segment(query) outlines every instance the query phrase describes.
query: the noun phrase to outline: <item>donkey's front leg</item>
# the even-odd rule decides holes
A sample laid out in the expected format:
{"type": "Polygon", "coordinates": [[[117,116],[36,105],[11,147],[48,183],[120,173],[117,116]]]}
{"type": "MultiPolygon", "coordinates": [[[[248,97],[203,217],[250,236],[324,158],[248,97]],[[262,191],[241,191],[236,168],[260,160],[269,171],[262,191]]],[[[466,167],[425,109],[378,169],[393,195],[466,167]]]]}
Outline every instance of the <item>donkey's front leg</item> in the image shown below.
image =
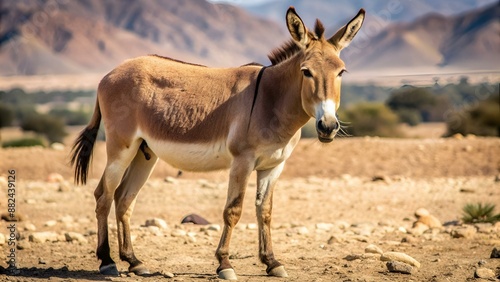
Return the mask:
{"type": "Polygon", "coordinates": [[[246,186],[247,186],[248,178],[253,169],[253,159],[245,156],[241,156],[234,159],[230,172],[227,199],[223,214],[224,226],[221,238],[216,252],[216,256],[219,262],[219,266],[217,271],[219,278],[229,280],[237,280],[237,277],[229,261],[229,246],[233,228],[239,220],[241,215],[246,186]]]}
{"type": "Polygon", "coordinates": [[[270,224],[271,226],[272,204],[274,187],[284,167],[284,161],[281,164],[271,169],[261,171],[257,171],[257,182],[258,180],[256,199],[256,207],[259,231],[259,257],[262,263],[266,264],[267,266],[266,272],[271,276],[284,277],[288,276],[284,267],[275,259],[272,247],[271,231],[270,224]]]}

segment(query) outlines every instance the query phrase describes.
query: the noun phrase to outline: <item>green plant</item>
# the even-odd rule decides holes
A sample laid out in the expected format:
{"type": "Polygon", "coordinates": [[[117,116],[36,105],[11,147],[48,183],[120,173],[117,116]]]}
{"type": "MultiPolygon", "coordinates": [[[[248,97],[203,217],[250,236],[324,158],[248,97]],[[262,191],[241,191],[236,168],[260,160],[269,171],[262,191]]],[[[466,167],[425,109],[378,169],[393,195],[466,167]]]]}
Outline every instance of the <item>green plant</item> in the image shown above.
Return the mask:
{"type": "Polygon", "coordinates": [[[354,136],[368,136],[391,137],[402,137],[403,135],[398,126],[399,122],[398,116],[383,104],[377,103],[360,103],[338,113],[340,120],[348,122],[349,126],[344,128],[346,134],[354,136]]]}
{"type": "Polygon", "coordinates": [[[465,223],[494,223],[500,220],[500,214],[494,215],[495,205],[487,203],[483,205],[481,202],[476,204],[466,204],[463,208],[463,214],[462,221],[465,223]]]}
{"type": "Polygon", "coordinates": [[[43,146],[44,148],[44,143],[42,139],[38,138],[19,138],[21,139],[17,139],[4,142],[2,145],[3,148],[14,147],[24,147],[39,146],[43,146]]]}

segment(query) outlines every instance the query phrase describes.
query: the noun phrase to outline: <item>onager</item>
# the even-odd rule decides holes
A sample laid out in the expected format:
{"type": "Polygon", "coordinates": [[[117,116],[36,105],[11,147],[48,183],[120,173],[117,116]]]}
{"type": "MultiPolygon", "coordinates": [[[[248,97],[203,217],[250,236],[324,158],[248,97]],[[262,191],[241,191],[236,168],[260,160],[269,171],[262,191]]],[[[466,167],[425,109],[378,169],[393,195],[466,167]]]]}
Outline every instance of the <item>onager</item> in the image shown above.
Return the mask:
{"type": "Polygon", "coordinates": [[[221,279],[236,280],[237,276],[229,261],[229,249],[231,234],[241,215],[243,200],[249,176],[255,169],[257,173],[257,188],[255,202],[259,233],[259,257],[269,276],[287,277],[287,272],[273,254],[270,228],[272,209],[273,190],[285,163],[300,139],[300,129],[311,118],[315,118],[318,137],[321,142],[330,143],[340,128],[336,113],[340,100],[341,77],[345,70],[344,62],[339,58],[340,51],[348,46],[361,27],[366,13],[363,9],[349,22],[328,39],[324,38],[324,27],[318,19],[313,32],[308,30],[294,8],[290,6],[286,15],[286,23],[292,39],[268,55],[273,65],[266,67],[251,64],[234,68],[210,68],[153,55],[127,60],[105,76],[99,84],[94,113],[88,125],[81,133],[74,144],[71,161],[75,168],[75,181],[82,184],[86,183],[94,145],[101,120],[105,126],[107,155],[107,164],[95,192],[98,231],[97,256],[101,263],[99,272],[106,275],[118,275],[118,270],[111,256],[108,238],[108,217],[113,200],[115,204],[120,259],[129,263],[129,271],[139,275],[148,274],[149,270],[134,254],[130,233],[130,220],[138,194],[160,158],[177,169],[188,171],[205,171],[230,169],[227,200],[223,213],[224,228],[215,255],[219,262],[217,273],[221,279]]]}

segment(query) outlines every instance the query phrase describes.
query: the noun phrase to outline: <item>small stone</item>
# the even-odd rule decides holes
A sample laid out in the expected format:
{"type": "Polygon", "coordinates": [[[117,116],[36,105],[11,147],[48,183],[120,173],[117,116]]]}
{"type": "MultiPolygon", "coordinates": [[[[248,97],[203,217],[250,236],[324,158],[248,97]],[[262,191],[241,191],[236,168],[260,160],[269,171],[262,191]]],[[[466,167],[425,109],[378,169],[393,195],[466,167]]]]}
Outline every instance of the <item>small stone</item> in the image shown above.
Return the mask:
{"type": "Polygon", "coordinates": [[[164,181],[167,183],[173,184],[177,184],[179,182],[176,178],[169,176],[167,177],[166,177],[164,181]]]}
{"type": "Polygon", "coordinates": [[[55,142],[50,145],[51,150],[52,149],[58,151],[64,151],[65,147],[65,145],[61,143],[57,142],[55,142]]]}
{"type": "Polygon", "coordinates": [[[492,252],[491,253],[490,258],[500,258],[500,248],[495,248],[497,247],[493,248],[492,252]]]}
{"type": "Polygon", "coordinates": [[[46,264],[46,262],[43,258],[39,258],[39,259],[38,263],[41,264],[46,264]]]}
{"type": "Polygon", "coordinates": [[[19,212],[16,211],[16,212],[14,216],[15,217],[11,217],[12,214],[7,212],[6,213],[2,213],[0,217],[3,220],[9,222],[20,222],[24,220],[24,215],[19,212]]]}
{"type": "Polygon", "coordinates": [[[0,233],[0,246],[4,245],[6,242],[6,238],[4,234],[2,233],[0,233]]]}
{"type": "Polygon", "coordinates": [[[304,235],[310,234],[309,233],[309,231],[307,227],[303,226],[299,227],[296,227],[296,230],[297,234],[304,235]]]}
{"type": "Polygon", "coordinates": [[[495,273],[492,269],[482,267],[477,269],[476,270],[474,274],[475,279],[476,278],[480,278],[485,279],[495,278],[495,273]]]}
{"type": "Polygon", "coordinates": [[[28,241],[24,240],[20,241],[18,241],[16,247],[18,250],[22,250],[31,249],[31,245],[28,241]]]}
{"type": "Polygon", "coordinates": [[[179,229],[175,229],[171,232],[171,236],[174,237],[182,237],[187,235],[187,232],[185,230],[179,229]]]}
{"type": "Polygon", "coordinates": [[[360,259],[358,260],[362,259],[362,255],[354,254],[350,254],[343,258],[344,259],[348,261],[352,261],[356,260],[360,259]]]}
{"type": "Polygon", "coordinates": [[[219,232],[221,230],[221,226],[217,224],[210,224],[209,226],[208,224],[207,230],[215,231],[219,232]]]}
{"type": "Polygon", "coordinates": [[[181,222],[182,224],[191,223],[198,225],[206,225],[210,224],[210,222],[204,218],[196,214],[189,214],[183,218],[181,222]]]}
{"type": "Polygon", "coordinates": [[[68,192],[72,190],[72,187],[70,183],[66,181],[63,181],[59,183],[58,192],[68,192]]]}
{"type": "Polygon", "coordinates": [[[341,243],[345,241],[344,239],[339,236],[335,235],[334,235],[332,236],[331,236],[327,242],[327,244],[341,243]]]}
{"type": "Polygon", "coordinates": [[[44,224],[45,227],[52,227],[56,225],[57,223],[57,221],[55,220],[48,220],[50,221],[46,221],[44,224]]]}
{"type": "Polygon", "coordinates": [[[166,278],[173,278],[176,276],[172,273],[167,271],[162,270],[160,273],[166,278]]]}
{"type": "Polygon", "coordinates": [[[425,224],[418,221],[414,223],[413,226],[408,232],[413,235],[417,236],[421,235],[430,228],[425,224]]]}
{"type": "Polygon", "coordinates": [[[365,248],[365,253],[383,254],[383,251],[377,246],[373,244],[371,244],[366,247],[365,248]]]}
{"type": "Polygon", "coordinates": [[[59,241],[59,236],[57,233],[49,231],[44,231],[46,232],[35,232],[29,235],[29,237],[28,237],[30,242],[38,243],[51,242],[55,242],[59,241]]]}
{"type": "Polygon", "coordinates": [[[477,223],[473,225],[477,228],[478,233],[482,233],[486,234],[493,233],[495,228],[494,229],[493,224],[489,223],[477,223]]]}
{"type": "Polygon", "coordinates": [[[494,182],[500,182],[500,174],[499,174],[495,176],[494,182]]]}
{"type": "Polygon", "coordinates": [[[66,233],[65,234],[65,238],[67,242],[72,242],[87,243],[88,241],[82,234],[75,232],[68,232],[66,233]]]}
{"type": "Polygon", "coordinates": [[[401,262],[420,268],[420,263],[416,260],[410,256],[404,253],[398,252],[386,252],[380,257],[381,261],[396,261],[401,262]]]}
{"type": "Polygon", "coordinates": [[[477,232],[475,227],[471,226],[462,226],[464,227],[459,227],[455,229],[452,230],[451,233],[452,238],[461,238],[470,239],[474,237],[476,233],[477,232]]]}
{"type": "Polygon", "coordinates": [[[69,215],[66,215],[62,217],[59,220],[60,222],[65,223],[67,224],[72,223],[74,222],[74,218],[73,217],[69,215]]]}
{"type": "Polygon", "coordinates": [[[315,226],[317,230],[329,231],[333,228],[333,224],[329,223],[317,223],[315,226]]]}
{"type": "Polygon", "coordinates": [[[430,214],[430,213],[427,209],[423,208],[420,208],[416,210],[415,213],[414,212],[416,218],[419,218],[423,216],[429,216],[430,214]]]}
{"type": "Polygon", "coordinates": [[[425,216],[420,216],[417,221],[423,224],[424,224],[430,228],[441,228],[442,226],[441,222],[435,217],[431,215],[423,215],[425,216]]]}
{"type": "Polygon", "coordinates": [[[389,272],[399,273],[406,274],[411,274],[413,270],[413,267],[410,265],[402,262],[394,261],[388,261],[386,264],[387,269],[388,267],[389,272]]]}
{"type": "Polygon", "coordinates": [[[150,219],[146,220],[145,225],[147,227],[151,226],[155,226],[162,229],[168,229],[168,225],[163,219],[157,218],[152,218],[154,219],[150,219]]]}
{"type": "Polygon", "coordinates": [[[60,182],[64,181],[64,177],[60,174],[56,173],[50,173],[47,177],[47,181],[50,182],[54,183],[59,182],[60,182]]]}
{"type": "Polygon", "coordinates": [[[36,231],[36,226],[34,224],[30,223],[25,223],[24,226],[24,230],[27,231],[36,231]]]}
{"type": "Polygon", "coordinates": [[[251,223],[247,224],[247,229],[250,230],[256,230],[258,229],[258,225],[254,223],[251,223]]]}
{"type": "Polygon", "coordinates": [[[478,266],[483,266],[487,264],[488,263],[484,260],[480,260],[479,262],[478,260],[478,266]]]}

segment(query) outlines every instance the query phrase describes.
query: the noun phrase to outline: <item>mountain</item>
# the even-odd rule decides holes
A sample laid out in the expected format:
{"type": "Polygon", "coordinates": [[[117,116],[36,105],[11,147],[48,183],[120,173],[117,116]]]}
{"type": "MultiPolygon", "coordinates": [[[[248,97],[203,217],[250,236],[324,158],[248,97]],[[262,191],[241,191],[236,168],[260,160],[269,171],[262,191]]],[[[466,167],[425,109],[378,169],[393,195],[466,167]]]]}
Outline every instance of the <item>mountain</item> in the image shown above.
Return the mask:
{"type": "Polygon", "coordinates": [[[486,70],[484,69],[497,70],[500,63],[500,24],[500,5],[495,4],[458,15],[448,17],[437,14],[428,14],[410,23],[392,24],[377,35],[369,39],[363,44],[353,42],[353,46],[343,55],[352,62],[350,66],[356,69],[386,69],[417,68],[441,67],[459,69],[486,70]]]}
{"type": "Polygon", "coordinates": [[[61,1],[31,0],[23,1],[5,0],[0,5],[0,75],[60,74],[108,71],[125,59],[137,56],[154,53],[186,61],[214,66],[232,66],[253,61],[267,62],[266,55],[282,41],[287,38],[285,31],[276,23],[255,16],[238,7],[225,4],[213,4],[204,0],[152,0],[146,1],[124,0],[95,0],[61,1]]]}

